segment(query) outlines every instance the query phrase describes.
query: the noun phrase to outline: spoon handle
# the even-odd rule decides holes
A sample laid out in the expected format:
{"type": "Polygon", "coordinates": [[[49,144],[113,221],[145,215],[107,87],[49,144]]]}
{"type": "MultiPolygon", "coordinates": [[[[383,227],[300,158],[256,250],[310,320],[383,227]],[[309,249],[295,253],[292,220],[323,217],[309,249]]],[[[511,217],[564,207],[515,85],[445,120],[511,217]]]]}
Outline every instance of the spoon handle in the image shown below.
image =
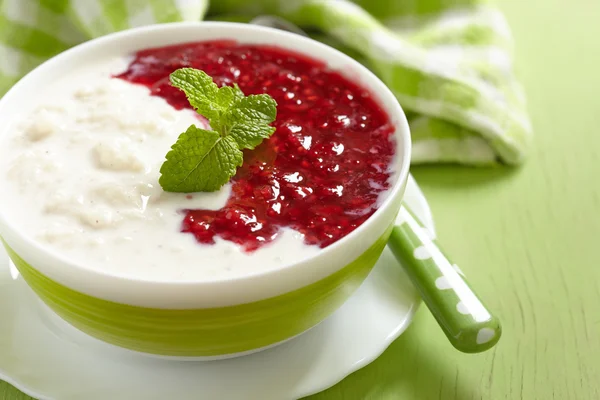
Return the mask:
{"type": "Polygon", "coordinates": [[[501,335],[501,326],[498,318],[492,314],[468,285],[461,270],[449,260],[428,232],[404,203],[399,214],[398,223],[393,229],[388,245],[398,261],[402,264],[408,275],[449,340],[456,349],[466,353],[478,353],[489,349],[497,343],[501,335]]]}

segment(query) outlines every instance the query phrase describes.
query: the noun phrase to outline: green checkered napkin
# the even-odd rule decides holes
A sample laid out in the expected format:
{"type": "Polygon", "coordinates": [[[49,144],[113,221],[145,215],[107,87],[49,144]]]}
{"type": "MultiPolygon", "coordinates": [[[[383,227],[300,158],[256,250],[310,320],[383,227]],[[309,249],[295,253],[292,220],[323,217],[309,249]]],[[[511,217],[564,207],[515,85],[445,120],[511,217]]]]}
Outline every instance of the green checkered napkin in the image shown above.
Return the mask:
{"type": "Polygon", "coordinates": [[[512,74],[510,33],[502,14],[481,0],[305,0],[0,0],[0,96],[4,93],[21,77],[44,60],[72,46],[94,37],[136,26],[176,21],[198,21],[205,19],[248,21],[263,14],[282,17],[308,31],[316,38],[338,48],[356,58],[377,74],[392,90],[409,116],[414,145],[413,163],[450,162],[480,165],[501,162],[515,165],[522,161],[530,140],[531,131],[522,90],[512,74]]]}

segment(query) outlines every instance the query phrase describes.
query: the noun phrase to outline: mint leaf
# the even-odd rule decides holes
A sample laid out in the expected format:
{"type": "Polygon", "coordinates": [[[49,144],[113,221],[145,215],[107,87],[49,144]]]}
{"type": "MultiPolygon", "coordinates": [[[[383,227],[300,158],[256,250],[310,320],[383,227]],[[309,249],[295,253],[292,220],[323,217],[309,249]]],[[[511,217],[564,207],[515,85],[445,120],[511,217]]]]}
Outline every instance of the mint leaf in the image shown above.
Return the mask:
{"type": "Polygon", "coordinates": [[[261,122],[267,124],[273,122],[276,116],[276,101],[268,95],[264,94],[260,95],[251,95],[241,99],[235,103],[235,108],[231,109],[236,122],[261,122]]]}
{"type": "Polygon", "coordinates": [[[243,164],[243,149],[253,149],[274,133],[275,128],[268,125],[276,119],[276,101],[268,95],[264,94],[246,96],[237,85],[218,88],[210,76],[202,71],[190,68],[182,68],[172,73],[170,77],[172,85],[184,91],[191,105],[209,121],[212,130],[204,130],[192,125],[180,136],[167,155],[161,170],[160,184],[165,191],[178,192],[216,191],[236,173],[237,168],[243,164]]]}
{"type": "Polygon", "coordinates": [[[196,107],[195,103],[202,103],[207,100],[214,99],[219,89],[210,76],[202,71],[191,68],[182,68],[173,72],[170,76],[170,80],[173,86],[183,90],[193,106],[196,107]]]}
{"type": "Polygon", "coordinates": [[[228,109],[231,103],[221,102],[216,101],[219,89],[210,76],[202,71],[191,68],[182,68],[173,72],[170,76],[170,80],[172,85],[184,91],[191,105],[202,115],[209,120],[213,130],[220,130],[220,124],[213,125],[213,121],[218,122],[222,113],[228,109]]]}
{"type": "Polygon", "coordinates": [[[192,124],[178,139],[167,156],[160,170],[161,175],[159,182],[165,191],[178,192],[215,191],[229,181],[243,161],[243,153],[238,147],[236,141],[230,136],[223,137],[216,132],[198,128],[192,124]]]}
{"type": "Polygon", "coordinates": [[[263,124],[237,124],[231,130],[229,136],[233,138],[241,149],[253,149],[261,143],[265,139],[271,136],[274,132],[276,128],[263,124]]]}
{"type": "Polygon", "coordinates": [[[235,103],[235,107],[231,109],[226,117],[231,127],[229,134],[234,137],[240,148],[253,149],[265,139],[270,137],[274,133],[275,129],[267,124],[275,120],[276,114],[276,103],[269,95],[251,95],[241,99],[235,103]]]}
{"type": "Polygon", "coordinates": [[[224,108],[228,108],[235,102],[239,100],[244,98],[244,94],[236,83],[233,87],[225,86],[219,89],[216,95],[215,101],[224,108]]]}

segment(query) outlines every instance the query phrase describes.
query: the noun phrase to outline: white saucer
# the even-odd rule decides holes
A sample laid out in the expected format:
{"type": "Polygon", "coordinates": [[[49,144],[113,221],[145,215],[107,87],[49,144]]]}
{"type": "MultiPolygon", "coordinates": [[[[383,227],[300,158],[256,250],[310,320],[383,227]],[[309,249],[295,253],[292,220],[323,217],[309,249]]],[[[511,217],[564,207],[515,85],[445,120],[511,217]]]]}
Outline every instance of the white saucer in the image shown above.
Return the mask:
{"type": "MultiPolygon", "coordinates": [[[[80,332],[65,323],[52,313],[35,297],[14,268],[10,268],[6,254],[0,250],[0,377],[26,393],[39,399],[75,400],[198,399],[295,399],[324,390],[375,359],[408,327],[420,302],[418,295],[387,247],[371,274],[354,295],[328,319],[308,332],[274,348],[239,358],[217,361],[182,361],[159,359],[107,345],[80,332]]],[[[411,176],[408,184],[405,199],[426,225],[433,230],[431,214],[425,198],[411,176]]]]}

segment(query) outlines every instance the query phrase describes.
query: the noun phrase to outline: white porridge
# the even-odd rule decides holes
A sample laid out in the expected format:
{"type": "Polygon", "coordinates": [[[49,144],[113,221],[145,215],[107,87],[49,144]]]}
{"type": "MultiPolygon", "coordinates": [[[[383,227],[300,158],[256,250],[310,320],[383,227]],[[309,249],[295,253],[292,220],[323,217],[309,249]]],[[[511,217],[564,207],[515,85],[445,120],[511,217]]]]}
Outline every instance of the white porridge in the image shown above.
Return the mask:
{"type": "Polygon", "coordinates": [[[126,68],[128,60],[118,59],[67,76],[51,85],[35,97],[29,110],[23,110],[18,122],[4,130],[0,139],[0,170],[5,176],[0,179],[0,193],[9,195],[3,197],[4,207],[10,210],[8,218],[28,235],[84,266],[124,276],[161,280],[210,279],[216,277],[238,276],[279,267],[319,252],[319,247],[304,244],[302,234],[284,228],[275,241],[247,254],[236,244],[217,238],[214,245],[199,244],[191,234],[181,233],[182,209],[218,209],[224,206],[230,192],[230,185],[226,185],[219,192],[186,194],[164,192],[158,183],[159,170],[166,154],[179,135],[191,124],[201,126],[204,122],[191,110],[177,111],[161,98],[150,96],[147,88],[110,77],[126,68]]]}

